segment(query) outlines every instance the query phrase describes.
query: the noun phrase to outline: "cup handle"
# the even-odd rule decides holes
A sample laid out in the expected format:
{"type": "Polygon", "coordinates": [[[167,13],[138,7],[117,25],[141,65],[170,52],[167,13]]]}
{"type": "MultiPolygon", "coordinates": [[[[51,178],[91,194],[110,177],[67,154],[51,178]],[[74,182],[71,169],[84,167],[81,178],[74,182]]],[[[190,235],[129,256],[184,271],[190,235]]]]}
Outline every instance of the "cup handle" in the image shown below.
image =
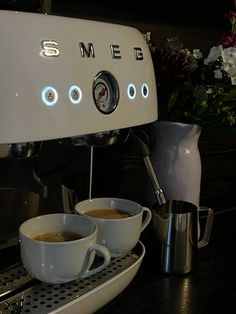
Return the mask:
{"type": "Polygon", "coordinates": [[[85,261],[85,264],[82,271],[80,275],[81,278],[85,278],[91,276],[104,269],[110,262],[111,256],[109,251],[105,246],[98,244],[95,243],[89,247],[85,261]],[[91,266],[93,266],[89,264],[92,253],[95,251],[96,251],[100,253],[103,256],[104,260],[102,264],[90,270],[91,266]]]}
{"type": "Polygon", "coordinates": [[[214,213],[212,209],[210,208],[201,207],[197,210],[202,211],[208,211],[207,219],[205,227],[204,234],[202,240],[198,241],[198,248],[201,248],[206,246],[207,245],[208,245],[211,233],[212,223],[213,223],[214,213]]]}
{"type": "Polygon", "coordinates": [[[143,207],[143,213],[146,212],[145,218],[142,223],[141,233],[144,229],[145,229],[151,220],[152,216],[152,213],[150,209],[146,207],[143,207]]]}

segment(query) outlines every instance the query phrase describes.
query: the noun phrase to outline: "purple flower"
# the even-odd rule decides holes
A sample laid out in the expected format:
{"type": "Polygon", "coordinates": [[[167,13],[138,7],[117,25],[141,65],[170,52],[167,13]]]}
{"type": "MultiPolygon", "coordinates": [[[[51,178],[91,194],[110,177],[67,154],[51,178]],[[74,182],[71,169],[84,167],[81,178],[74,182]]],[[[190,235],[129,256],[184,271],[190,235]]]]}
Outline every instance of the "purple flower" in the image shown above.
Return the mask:
{"type": "Polygon", "coordinates": [[[232,11],[226,13],[222,16],[225,18],[227,18],[231,20],[234,19],[236,19],[236,12],[232,11]]]}
{"type": "Polygon", "coordinates": [[[224,46],[223,47],[223,48],[236,47],[236,35],[231,31],[226,33],[225,33],[220,40],[220,45],[224,46]]]}

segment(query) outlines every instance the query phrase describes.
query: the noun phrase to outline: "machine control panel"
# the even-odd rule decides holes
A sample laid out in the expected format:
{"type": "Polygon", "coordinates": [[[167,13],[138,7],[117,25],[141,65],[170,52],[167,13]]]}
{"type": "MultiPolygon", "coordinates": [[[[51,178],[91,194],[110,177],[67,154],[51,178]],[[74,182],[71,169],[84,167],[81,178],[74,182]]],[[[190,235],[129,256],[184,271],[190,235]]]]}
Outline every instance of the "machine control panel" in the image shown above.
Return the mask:
{"type": "Polygon", "coordinates": [[[1,98],[0,115],[0,144],[16,143],[38,141],[71,137],[124,128],[150,123],[157,119],[157,101],[155,75],[150,52],[143,35],[135,28],[123,25],[51,15],[46,15],[34,13],[0,10],[0,40],[1,44],[0,65],[0,94],[1,98]]]}

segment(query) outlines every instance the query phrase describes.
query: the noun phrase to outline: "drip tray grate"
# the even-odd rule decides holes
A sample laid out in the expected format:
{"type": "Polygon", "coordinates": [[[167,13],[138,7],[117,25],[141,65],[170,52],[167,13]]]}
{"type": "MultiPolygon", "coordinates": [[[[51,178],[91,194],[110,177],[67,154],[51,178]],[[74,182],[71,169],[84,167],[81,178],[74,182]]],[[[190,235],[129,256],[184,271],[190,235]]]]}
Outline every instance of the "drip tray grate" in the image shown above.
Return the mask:
{"type": "Polygon", "coordinates": [[[21,264],[0,274],[0,296],[2,301],[0,303],[0,314],[17,313],[25,314],[24,313],[40,314],[49,313],[82,296],[123,272],[137,262],[139,258],[135,251],[132,251],[128,254],[119,258],[113,258],[108,266],[102,271],[88,278],[80,279],[67,283],[57,285],[44,283],[33,279],[24,269],[21,264]],[[26,284],[31,285],[25,288],[26,284]]]}
{"type": "Polygon", "coordinates": [[[27,272],[23,267],[22,265],[18,264],[14,264],[6,270],[0,273],[0,300],[4,298],[7,295],[24,287],[31,282],[35,281],[27,272]]]}

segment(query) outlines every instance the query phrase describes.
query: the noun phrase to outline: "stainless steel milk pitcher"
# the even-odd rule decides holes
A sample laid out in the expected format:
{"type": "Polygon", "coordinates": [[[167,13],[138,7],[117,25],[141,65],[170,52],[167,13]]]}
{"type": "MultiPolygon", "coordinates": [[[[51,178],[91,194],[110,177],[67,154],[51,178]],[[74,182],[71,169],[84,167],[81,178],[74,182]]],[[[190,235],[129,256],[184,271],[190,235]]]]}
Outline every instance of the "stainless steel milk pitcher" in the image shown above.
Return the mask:
{"type": "Polygon", "coordinates": [[[198,208],[193,204],[185,201],[169,200],[157,210],[154,211],[153,219],[154,229],[158,230],[158,239],[161,243],[161,270],[166,273],[177,274],[187,274],[196,268],[198,257],[198,250],[199,248],[207,245],[209,241],[213,219],[213,210],[209,208],[198,208]],[[199,211],[208,211],[204,233],[203,239],[198,240],[199,236],[198,225],[199,211]]]}

